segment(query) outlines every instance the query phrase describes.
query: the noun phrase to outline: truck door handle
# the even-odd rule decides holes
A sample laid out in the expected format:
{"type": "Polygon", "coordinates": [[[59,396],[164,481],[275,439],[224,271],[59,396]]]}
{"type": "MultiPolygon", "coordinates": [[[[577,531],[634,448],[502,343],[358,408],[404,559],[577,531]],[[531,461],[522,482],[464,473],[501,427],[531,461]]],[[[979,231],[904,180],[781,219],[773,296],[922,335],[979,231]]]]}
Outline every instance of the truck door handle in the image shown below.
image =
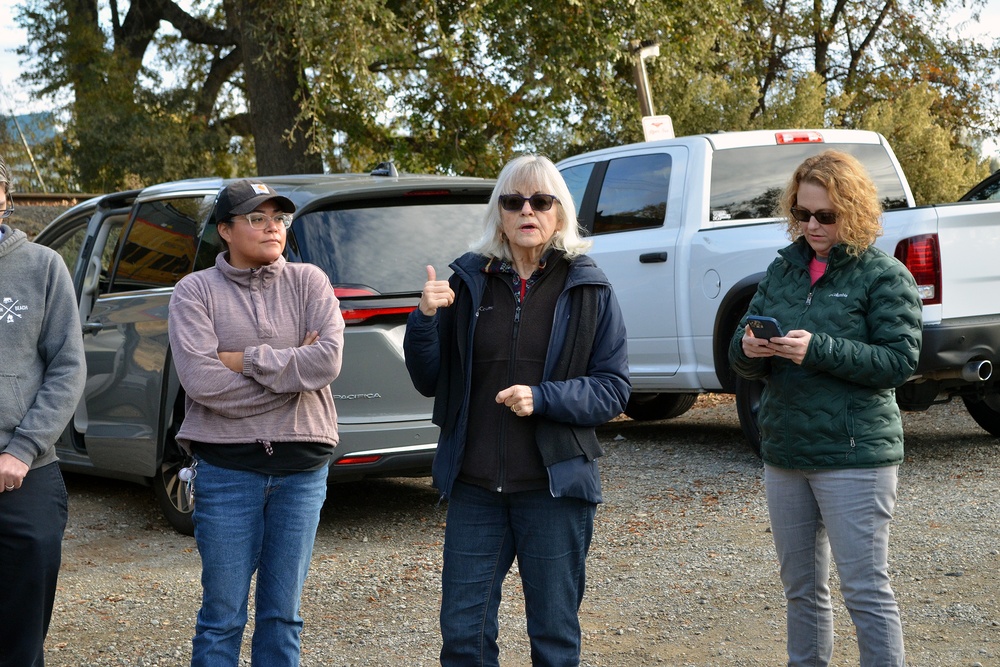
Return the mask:
{"type": "Polygon", "coordinates": [[[82,330],[84,335],[89,334],[95,334],[103,329],[103,324],[100,322],[84,322],[82,325],[82,330]]]}
{"type": "Polygon", "coordinates": [[[668,255],[666,251],[658,252],[640,254],[639,259],[640,263],[661,263],[667,261],[668,255]]]}

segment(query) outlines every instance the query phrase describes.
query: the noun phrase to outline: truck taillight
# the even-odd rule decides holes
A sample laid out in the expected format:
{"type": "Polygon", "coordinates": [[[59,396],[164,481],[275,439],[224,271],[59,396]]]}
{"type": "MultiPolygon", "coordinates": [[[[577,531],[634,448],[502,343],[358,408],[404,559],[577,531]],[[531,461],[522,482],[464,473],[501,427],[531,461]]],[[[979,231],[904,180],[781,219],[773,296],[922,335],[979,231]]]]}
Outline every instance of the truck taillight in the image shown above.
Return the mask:
{"type": "Polygon", "coordinates": [[[941,287],[941,267],[938,238],[937,234],[927,234],[901,240],[897,245],[894,256],[903,263],[913,276],[917,284],[918,292],[924,305],[942,304],[941,287]]]}

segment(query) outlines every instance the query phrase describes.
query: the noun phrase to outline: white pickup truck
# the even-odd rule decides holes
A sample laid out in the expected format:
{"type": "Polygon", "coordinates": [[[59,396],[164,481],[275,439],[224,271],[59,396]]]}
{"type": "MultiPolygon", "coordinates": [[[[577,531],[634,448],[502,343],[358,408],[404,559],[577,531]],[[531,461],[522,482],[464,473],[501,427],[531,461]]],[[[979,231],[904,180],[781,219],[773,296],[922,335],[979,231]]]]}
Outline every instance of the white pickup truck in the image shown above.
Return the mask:
{"type": "Polygon", "coordinates": [[[897,390],[897,402],[904,410],[924,410],[935,403],[961,397],[974,420],[991,434],[1000,437],[1000,393],[991,368],[1000,361],[1000,202],[970,202],[916,207],[909,186],[887,141],[878,133],[848,130],[791,130],[738,132],[689,136],[606,149],[569,158],[557,164],[578,203],[580,222],[595,242],[590,253],[611,279],[626,318],[633,395],[625,414],[635,419],[666,419],[684,413],[702,392],[734,393],[742,428],[753,450],[760,451],[756,416],[762,385],[735,378],[727,364],[727,344],[777,249],[788,243],[781,221],[773,216],[777,199],[797,165],[808,156],[832,147],[858,156],[876,183],[884,210],[884,234],[876,244],[905,263],[916,279],[923,301],[924,337],[919,367],[908,383],[897,390]]]}

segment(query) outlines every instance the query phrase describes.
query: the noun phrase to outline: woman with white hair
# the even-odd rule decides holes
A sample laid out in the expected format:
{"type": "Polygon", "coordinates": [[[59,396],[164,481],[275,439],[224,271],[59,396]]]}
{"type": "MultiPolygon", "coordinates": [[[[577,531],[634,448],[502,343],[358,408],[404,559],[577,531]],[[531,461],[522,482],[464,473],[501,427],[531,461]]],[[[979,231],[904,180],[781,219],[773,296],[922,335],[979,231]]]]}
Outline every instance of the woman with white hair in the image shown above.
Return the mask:
{"type": "Polygon", "coordinates": [[[625,327],[617,302],[607,277],[585,253],[590,244],[580,238],[573,200],[557,168],[545,157],[530,155],[514,159],[503,168],[491,198],[482,238],[471,251],[454,261],[450,280],[438,280],[431,266],[418,308],[409,317],[404,345],[407,366],[416,389],[435,398],[434,421],[442,429],[433,468],[434,484],[449,501],[444,549],[441,615],[441,665],[498,665],[498,609],[503,581],[516,557],[524,590],[533,665],[578,665],[580,657],[579,607],[585,590],[585,567],[597,504],[602,500],[596,459],[603,454],[594,427],[620,415],[629,396],[625,327]]]}

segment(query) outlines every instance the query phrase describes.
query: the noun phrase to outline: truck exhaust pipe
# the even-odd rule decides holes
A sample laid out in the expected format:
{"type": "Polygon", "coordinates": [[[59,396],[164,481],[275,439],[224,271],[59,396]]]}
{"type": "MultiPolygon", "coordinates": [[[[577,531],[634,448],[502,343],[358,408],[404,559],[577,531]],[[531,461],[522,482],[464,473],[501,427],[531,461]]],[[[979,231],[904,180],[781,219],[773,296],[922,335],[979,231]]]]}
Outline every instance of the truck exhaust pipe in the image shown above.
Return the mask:
{"type": "Polygon", "coordinates": [[[969,362],[962,368],[961,376],[963,380],[970,382],[979,382],[988,380],[991,376],[992,372],[992,363],[988,360],[978,360],[969,362]]]}
{"type": "Polygon", "coordinates": [[[974,383],[987,381],[992,376],[992,362],[988,360],[976,360],[968,362],[960,368],[952,368],[927,372],[921,378],[928,380],[943,380],[956,379],[960,378],[965,381],[974,383]]]}

